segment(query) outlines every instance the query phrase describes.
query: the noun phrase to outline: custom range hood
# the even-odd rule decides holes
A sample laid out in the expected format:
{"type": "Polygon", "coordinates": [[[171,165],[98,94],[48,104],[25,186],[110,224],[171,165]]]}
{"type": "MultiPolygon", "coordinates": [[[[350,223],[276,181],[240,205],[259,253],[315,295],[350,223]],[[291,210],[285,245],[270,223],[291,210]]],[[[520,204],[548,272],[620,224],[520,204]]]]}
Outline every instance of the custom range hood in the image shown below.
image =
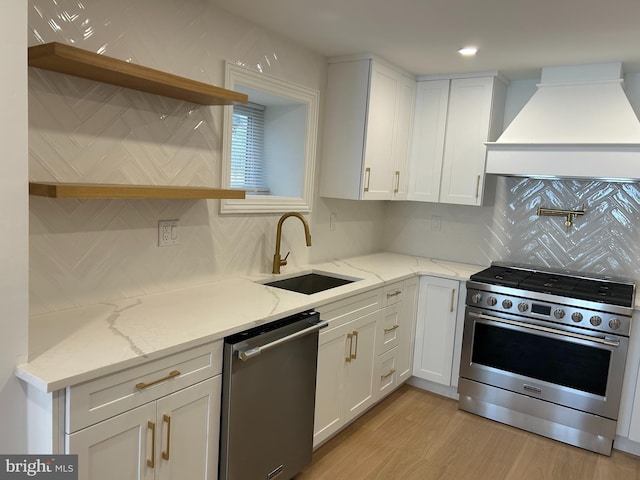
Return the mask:
{"type": "Polygon", "coordinates": [[[496,141],[487,143],[487,173],[510,176],[561,178],[584,178],[617,181],[634,181],[640,179],[640,122],[635,114],[623,89],[622,63],[607,63],[566,67],[549,67],[542,70],[541,83],[529,101],[496,141]]]}

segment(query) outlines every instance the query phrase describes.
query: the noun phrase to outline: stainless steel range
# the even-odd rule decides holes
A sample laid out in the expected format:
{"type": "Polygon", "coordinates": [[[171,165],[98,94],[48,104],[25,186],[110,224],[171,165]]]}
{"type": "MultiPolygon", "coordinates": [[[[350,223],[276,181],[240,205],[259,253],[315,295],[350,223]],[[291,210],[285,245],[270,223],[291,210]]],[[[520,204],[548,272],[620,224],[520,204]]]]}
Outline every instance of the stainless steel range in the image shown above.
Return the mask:
{"type": "Polygon", "coordinates": [[[634,283],[630,281],[580,276],[568,272],[542,271],[528,267],[494,264],[487,269],[472,276],[468,282],[459,386],[459,408],[479,415],[606,455],[610,455],[615,435],[629,336],[635,289],[634,283]]]}

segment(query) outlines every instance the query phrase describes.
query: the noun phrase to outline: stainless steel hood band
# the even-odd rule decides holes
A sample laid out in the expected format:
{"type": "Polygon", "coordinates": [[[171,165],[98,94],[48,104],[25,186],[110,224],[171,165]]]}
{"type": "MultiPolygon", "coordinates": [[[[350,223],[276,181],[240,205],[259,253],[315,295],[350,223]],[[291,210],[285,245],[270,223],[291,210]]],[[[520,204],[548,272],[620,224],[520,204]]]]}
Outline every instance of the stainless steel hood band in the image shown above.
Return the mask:
{"type": "Polygon", "coordinates": [[[242,361],[246,361],[260,354],[265,351],[269,350],[283,344],[312,333],[328,326],[328,321],[321,321],[321,322],[288,336],[276,340],[261,346],[245,350],[241,349],[234,349],[238,356],[242,361]]]}
{"type": "Polygon", "coordinates": [[[476,313],[469,310],[468,315],[472,317],[495,322],[503,323],[524,328],[557,335],[565,336],[588,341],[599,343],[607,346],[618,347],[620,346],[620,341],[609,340],[604,337],[584,335],[563,330],[559,330],[551,328],[528,323],[515,321],[476,313]]]}

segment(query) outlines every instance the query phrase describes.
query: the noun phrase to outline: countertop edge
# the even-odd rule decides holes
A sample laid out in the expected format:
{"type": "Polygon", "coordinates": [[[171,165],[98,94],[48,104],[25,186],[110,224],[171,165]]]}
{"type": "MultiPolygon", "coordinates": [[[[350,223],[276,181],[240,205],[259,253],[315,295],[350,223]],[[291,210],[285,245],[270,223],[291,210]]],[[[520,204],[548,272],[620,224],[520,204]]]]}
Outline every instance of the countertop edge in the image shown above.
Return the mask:
{"type": "MultiPolygon", "coordinates": [[[[50,374],[42,373],[48,366],[46,362],[53,362],[56,357],[54,349],[46,350],[28,362],[17,367],[15,373],[17,377],[41,391],[49,393],[88,381],[215,341],[237,332],[307,310],[340,301],[340,300],[417,276],[427,275],[464,281],[474,272],[481,270],[484,266],[389,253],[380,253],[319,264],[302,266],[290,269],[286,275],[291,276],[306,270],[322,271],[335,274],[354,275],[359,272],[359,276],[363,277],[364,283],[354,282],[350,288],[332,292],[313,295],[306,295],[280,291],[273,295],[291,302],[291,307],[277,308],[265,316],[246,318],[235,324],[210,333],[129,357],[77,372],[50,374]],[[403,264],[396,267],[395,263],[403,264]]],[[[259,285],[272,278],[284,278],[285,274],[278,276],[257,274],[245,276],[236,275],[229,276],[228,280],[218,280],[207,285],[212,289],[216,285],[222,288],[225,281],[244,282],[248,289],[251,284],[259,285]]],[[[187,287],[178,291],[187,292],[203,289],[202,285],[195,287],[187,287]]],[[[143,296],[150,299],[153,295],[173,295],[174,291],[143,296]]],[[[136,299],[123,299],[121,302],[130,304],[136,299]]],[[[263,286],[272,293],[272,287],[263,286]]],[[[51,312],[52,315],[57,313],[60,317],[61,312],[51,312]]]]}

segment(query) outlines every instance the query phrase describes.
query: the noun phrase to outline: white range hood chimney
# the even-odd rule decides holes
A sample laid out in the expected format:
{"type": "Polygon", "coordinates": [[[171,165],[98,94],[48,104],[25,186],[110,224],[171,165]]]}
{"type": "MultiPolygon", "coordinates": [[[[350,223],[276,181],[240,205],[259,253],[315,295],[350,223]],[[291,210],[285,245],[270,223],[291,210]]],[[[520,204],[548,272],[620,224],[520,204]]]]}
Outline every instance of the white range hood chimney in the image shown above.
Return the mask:
{"type": "Polygon", "coordinates": [[[487,142],[487,173],[511,176],[589,178],[619,181],[640,180],[640,122],[635,114],[623,89],[622,63],[608,63],[567,67],[549,67],[542,70],[541,82],[536,92],[496,142],[487,142]]]}

